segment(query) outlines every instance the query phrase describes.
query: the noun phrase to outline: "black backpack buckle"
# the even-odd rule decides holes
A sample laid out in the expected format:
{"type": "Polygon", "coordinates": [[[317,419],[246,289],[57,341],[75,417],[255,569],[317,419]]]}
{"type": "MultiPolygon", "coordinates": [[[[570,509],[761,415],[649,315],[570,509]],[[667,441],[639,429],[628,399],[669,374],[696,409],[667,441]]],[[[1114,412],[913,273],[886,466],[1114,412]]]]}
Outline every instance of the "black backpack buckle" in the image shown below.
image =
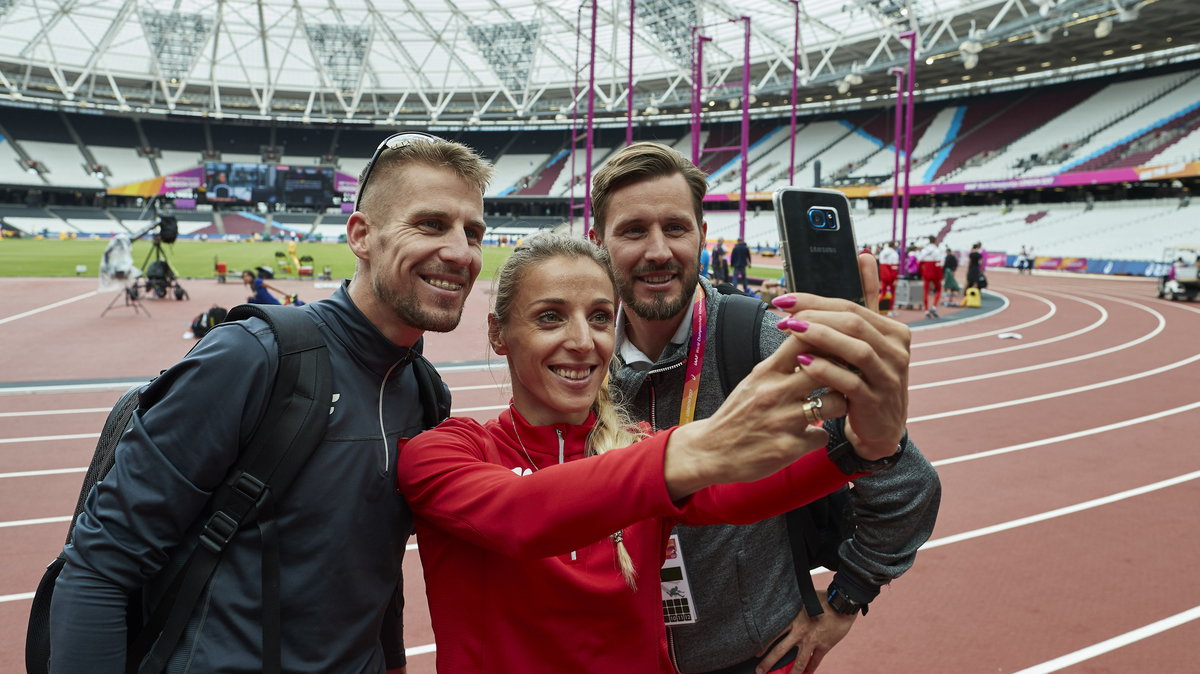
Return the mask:
{"type": "Polygon", "coordinates": [[[238,522],[222,511],[218,511],[211,516],[204,526],[199,536],[200,543],[207,549],[215,554],[219,554],[232,538],[238,527],[238,522]]]}

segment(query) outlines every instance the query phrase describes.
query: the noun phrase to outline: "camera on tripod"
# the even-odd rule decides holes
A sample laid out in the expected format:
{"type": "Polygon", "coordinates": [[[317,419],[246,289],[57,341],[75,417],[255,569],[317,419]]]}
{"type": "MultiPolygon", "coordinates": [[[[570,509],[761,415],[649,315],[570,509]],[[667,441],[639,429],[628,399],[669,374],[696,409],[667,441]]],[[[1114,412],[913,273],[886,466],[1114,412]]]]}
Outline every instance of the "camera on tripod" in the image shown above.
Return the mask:
{"type": "Polygon", "coordinates": [[[175,216],[163,215],[156,224],[157,229],[152,236],[152,247],[143,266],[146,292],[151,293],[160,299],[166,297],[169,291],[173,291],[175,299],[181,300],[187,297],[187,292],[180,285],[162,247],[162,243],[173,244],[178,237],[178,224],[175,216]]]}

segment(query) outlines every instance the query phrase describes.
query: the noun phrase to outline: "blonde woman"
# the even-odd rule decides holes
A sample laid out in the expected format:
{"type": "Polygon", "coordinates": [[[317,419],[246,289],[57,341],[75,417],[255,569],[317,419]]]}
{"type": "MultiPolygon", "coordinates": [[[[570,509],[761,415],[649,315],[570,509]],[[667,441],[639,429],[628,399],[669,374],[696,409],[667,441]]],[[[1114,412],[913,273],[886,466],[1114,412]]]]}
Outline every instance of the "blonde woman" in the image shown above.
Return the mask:
{"type": "MultiPolygon", "coordinates": [[[[749,523],[793,508],[840,487],[848,478],[825,455],[826,433],[808,425],[815,406],[806,397],[820,385],[796,365],[801,342],[792,339],[750,375],[715,416],[647,437],[634,432],[609,396],[605,378],[614,346],[615,286],[603,252],[584,240],[546,234],[526,241],[499,270],[488,336],[493,351],[507,358],[514,393],[508,410],[486,424],[455,418],[400,445],[398,484],[413,509],[437,651],[437,666],[441,672],[604,673],[672,672],[663,620],[659,572],[674,523],[749,523]]],[[[818,409],[834,416],[844,413],[843,397],[826,393],[818,409]]]]}

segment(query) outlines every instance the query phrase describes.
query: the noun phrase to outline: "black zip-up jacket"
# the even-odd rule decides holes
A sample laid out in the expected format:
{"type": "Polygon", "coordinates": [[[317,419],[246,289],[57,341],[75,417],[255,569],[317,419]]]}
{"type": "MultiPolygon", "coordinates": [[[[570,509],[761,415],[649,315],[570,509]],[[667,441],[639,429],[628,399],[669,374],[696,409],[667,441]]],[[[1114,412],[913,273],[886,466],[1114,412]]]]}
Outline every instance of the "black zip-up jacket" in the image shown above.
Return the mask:
{"type": "MultiPolygon", "coordinates": [[[[421,347],[400,348],[384,337],[353,304],[344,285],[330,298],[295,309],[315,315],[330,350],[334,392],[327,435],[277,505],[281,566],[282,666],[288,672],[378,673],[403,664],[399,594],[402,556],[412,524],[411,513],[394,487],[397,440],[423,431],[417,385],[408,363],[421,347]]],[[[189,530],[253,433],[262,414],[279,363],[273,336],[265,321],[251,319],[212,330],[188,356],[162,374],[144,393],[157,402],[135,416],[131,429],[122,437],[112,472],[91,492],[66,552],[68,561],[56,585],[51,612],[51,672],[120,673],[124,671],[126,601],[130,591],[145,586],[151,599],[162,590],[159,571],[180,554],[189,530]]],[[[167,670],[171,672],[251,673],[261,671],[261,555],[259,531],[251,525],[232,539],[167,670]]]]}

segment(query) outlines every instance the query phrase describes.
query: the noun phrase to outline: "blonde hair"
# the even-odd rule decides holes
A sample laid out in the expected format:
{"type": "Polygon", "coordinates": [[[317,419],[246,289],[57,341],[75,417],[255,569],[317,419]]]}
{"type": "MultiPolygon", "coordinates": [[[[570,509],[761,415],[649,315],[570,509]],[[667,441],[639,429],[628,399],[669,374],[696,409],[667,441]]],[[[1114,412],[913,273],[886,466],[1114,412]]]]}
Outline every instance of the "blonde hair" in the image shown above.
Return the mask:
{"type": "MultiPolygon", "coordinates": [[[[543,233],[529,238],[516,248],[498,270],[494,284],[495,303],[492,314],[497,325],[505,325],[510,317],[511,305],[522,280],[533,269],[542,263],[554,258],[583,259],[591,260],[603,270],[613,287],[613,295],[617,293],[615,280],[609,264],[607,252],[584,239],[561,234],[543,233]]],[[[609,389],[609,382],[607,374],[591,407],[595,417],[595,423],[586,441],[585,451],[588,456],[601,454],[611,449],[628,446],[645,436],[636,431],[630,417],[621,404],[614,400],[609,389]]],[[[637,573],[623,540],[623,532],[619,531],[613,534],[620,570],[628,585],[635,590],[637,573]]]]}
{"type": "Polygon", "coordinates": [[[359,186],[363,193],[360,197],[360,210],[367,211],[379,190],[368,188],[382,184],[402,168],[412,164],[423,164],[428,166],[448,168],[466,182],[479,190],[481,195],[485,192],[493,173],[493,166],[474,150],[460,143],[432,137],[429,142],[412,142],[393,149],[386,150],[371,164],[364,166],[359,176],[359,186]],[[371,180],[364,183],[369,168],[371,180]]]}

